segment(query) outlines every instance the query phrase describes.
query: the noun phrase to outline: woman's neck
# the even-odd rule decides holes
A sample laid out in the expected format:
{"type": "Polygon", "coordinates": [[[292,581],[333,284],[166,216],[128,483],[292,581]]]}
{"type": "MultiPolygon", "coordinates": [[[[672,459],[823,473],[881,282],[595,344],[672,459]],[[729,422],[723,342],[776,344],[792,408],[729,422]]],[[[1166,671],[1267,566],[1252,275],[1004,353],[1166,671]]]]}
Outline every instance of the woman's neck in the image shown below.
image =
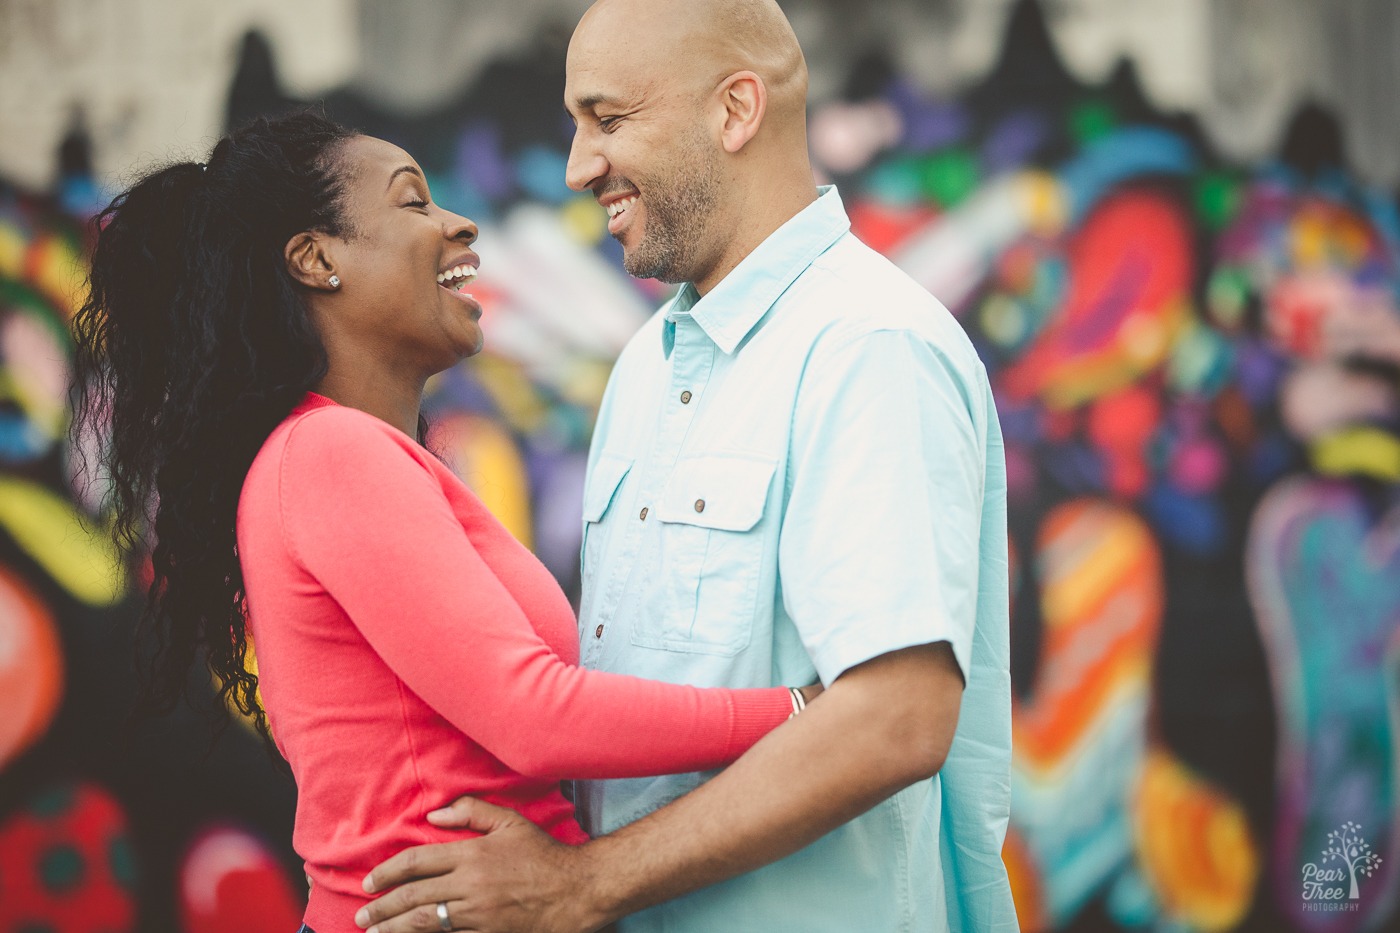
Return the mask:
{"type": "Polygon", "coordinates": [[[425,381],[410,382],[399,379],[392,379],[372,370],[348,375],[333,368],[313,390],[344,406],[359,409],[379,418],[412,438],[416,438],[423,390],[425,381]]]}

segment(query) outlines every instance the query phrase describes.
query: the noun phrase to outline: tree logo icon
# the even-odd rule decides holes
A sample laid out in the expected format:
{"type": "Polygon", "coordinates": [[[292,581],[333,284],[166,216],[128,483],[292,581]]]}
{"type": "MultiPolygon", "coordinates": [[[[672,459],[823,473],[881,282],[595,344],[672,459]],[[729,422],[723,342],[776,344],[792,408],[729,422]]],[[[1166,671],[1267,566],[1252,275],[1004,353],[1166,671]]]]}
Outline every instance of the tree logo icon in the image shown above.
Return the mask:
{"type": "Polygon", "coordinates": [[[1354,900],[1359,898],[1358,875],[1369,878],[1379,867],[1383,860],[1360,835],[1361,826],[1348,820],[1339,830],[1331,832],[1328,837],[1329,845],[1323,852],[1323,862],[1337,861],[1346,865],[1349,875],[1349,899],[1354,900]]]}
{"type": "Polygon", "coordinates": [[[1328,844],[1322,853],[1321,864],[1308,862],[1303,868],[1303,898],[1324,910],[1323,904],[1342,905],[1338,902],[1356,902],[1359,898],[1359,879],[1371,877],[1378,871],[1383,859],[1361,835],[1362,826],[1349,820],[1338,829],[1328,834],[1328,844]]]}

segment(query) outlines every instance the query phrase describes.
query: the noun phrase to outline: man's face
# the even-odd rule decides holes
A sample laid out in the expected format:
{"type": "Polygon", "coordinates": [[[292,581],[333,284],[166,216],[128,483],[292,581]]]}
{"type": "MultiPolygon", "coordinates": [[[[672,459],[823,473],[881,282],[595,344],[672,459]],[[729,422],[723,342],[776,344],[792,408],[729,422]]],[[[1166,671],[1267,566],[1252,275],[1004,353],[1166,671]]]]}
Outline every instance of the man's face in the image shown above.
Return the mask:
{"type": "Polygon", "coordinates": [[[712,242],[723,185],[717,146],[705,131],[704,91],[687,85],[683,78],[625,44],[598,42],[602,23],[586,20],[575,35],[568,54],[565,105],[576,125],[566,177],[573,190],[590,190],[609,215],[608,230],[624,247],[624,266],[631,275],[674,283],[699,279],[719,253],[712,242]]]}

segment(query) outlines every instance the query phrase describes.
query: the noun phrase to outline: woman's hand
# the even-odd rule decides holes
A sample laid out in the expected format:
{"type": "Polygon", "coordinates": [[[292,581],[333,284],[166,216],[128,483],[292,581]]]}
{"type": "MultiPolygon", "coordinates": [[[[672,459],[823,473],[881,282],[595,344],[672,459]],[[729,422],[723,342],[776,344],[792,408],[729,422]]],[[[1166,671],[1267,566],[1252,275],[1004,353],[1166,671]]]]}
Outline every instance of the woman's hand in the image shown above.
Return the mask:
{"type": "Polygon", "coordinates": [[[799,688],[800,691],[806,703],[810,703],[825,690],[823,686],[819,680],[816,683],[799,688]]]}

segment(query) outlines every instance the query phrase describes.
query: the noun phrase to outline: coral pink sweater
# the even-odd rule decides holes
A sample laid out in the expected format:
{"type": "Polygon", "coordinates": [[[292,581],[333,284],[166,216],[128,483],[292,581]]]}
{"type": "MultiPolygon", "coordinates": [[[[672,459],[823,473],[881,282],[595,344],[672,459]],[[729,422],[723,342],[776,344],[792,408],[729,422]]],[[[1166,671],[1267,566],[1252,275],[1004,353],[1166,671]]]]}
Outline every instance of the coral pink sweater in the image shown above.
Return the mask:
{"type": "Polygon", "coordinates": [[[671,685],[580,669],[575,616],[547,570],[499,524],[448,469],[404,434],[371,415],[311,394],[268,438],[249,470],[238,507],[237,538],[265,708],[278,746],[290,764],[299,790],[293,840],[314,882],[305,919],[319,933],[357,930],[352,916],[367,900],[360,883],[371,867],[408,846],[463,838],[425,823],[425,813],[465,794],[513,808],[565,843],[586,840],[557,784],[564,777],[611,778],[708,769],[728,763],[786,718],[791,709],[785,689],[723,690],[671,685]]]}

